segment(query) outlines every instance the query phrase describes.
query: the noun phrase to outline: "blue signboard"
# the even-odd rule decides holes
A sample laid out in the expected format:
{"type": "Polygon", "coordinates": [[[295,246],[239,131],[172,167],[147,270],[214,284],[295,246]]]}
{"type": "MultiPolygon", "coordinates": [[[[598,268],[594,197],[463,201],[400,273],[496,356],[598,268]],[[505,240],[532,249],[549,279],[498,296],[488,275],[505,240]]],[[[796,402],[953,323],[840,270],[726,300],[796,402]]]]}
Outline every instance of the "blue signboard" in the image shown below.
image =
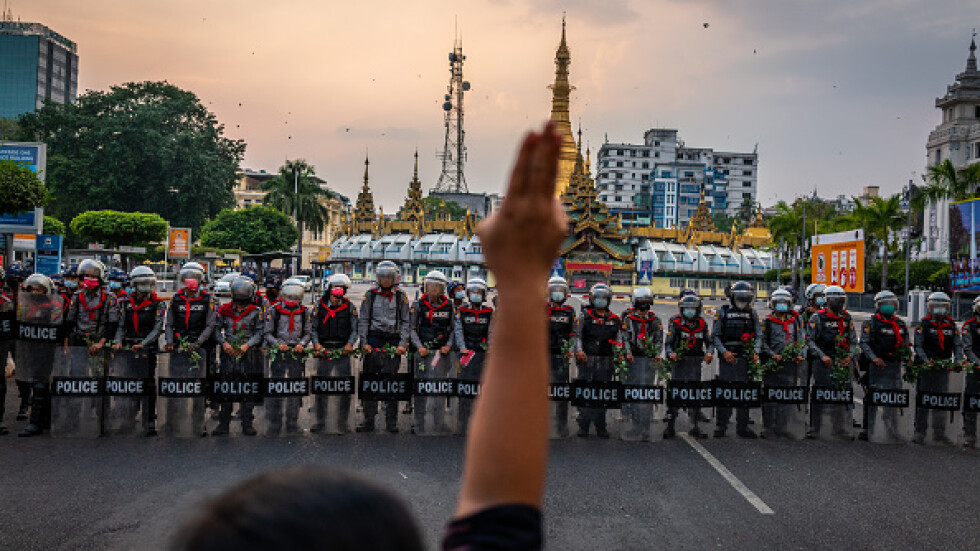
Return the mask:
{"type": "MultiPolygon", "coordinates": [[[[0,144],[0,160],[7,160],[16,162],[31,169],[43,180],[45,179],[46,161],[46,145],[42,143],[28,142],[6,142],[0,144]]],[[[42,230],[43,222],[43,208],[38,208],[31,212],[19,213],[0,213],[0,233],[37,233],[42,230]]]]}
{"type": "Polygon", "coordinates": [[[49,276],[60,273],[62,256],[62,236],[54,235],[37,235],[36,240],[36,254],[35,271],[49,276]]]}
{"type": "Polygon", "coordinates": [[[552,269],[551,276],[554,277],[564,277],[564,268],[563,259],[559,257],[556,260],[554,265],[552,269]]]}

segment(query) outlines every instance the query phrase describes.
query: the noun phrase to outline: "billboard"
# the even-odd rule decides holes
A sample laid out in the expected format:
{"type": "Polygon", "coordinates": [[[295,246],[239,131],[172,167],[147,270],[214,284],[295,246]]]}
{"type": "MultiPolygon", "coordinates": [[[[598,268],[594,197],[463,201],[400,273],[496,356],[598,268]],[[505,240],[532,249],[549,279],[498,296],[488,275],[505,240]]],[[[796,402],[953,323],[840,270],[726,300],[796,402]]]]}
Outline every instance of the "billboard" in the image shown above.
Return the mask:
{"type": "Polygon", "coordinates": [[[168,240],[168,254],[170,258],[190,258],[191,242],[191,232],[190,228],[170,228],[168,240]]]}
{"type": "Polygon", "coordinates": [[[60,273],[61,269],[62,253],[62,237],[57,235],[36,235],[36,254],[35,271],[49,276],[60,273]]]}
{"type": "MultiPolygon", "coordinates": [[[[38,175],[41,180],[45,181],[46,159],[46,144],[37,142],[2,142],[0,146],[0,160],[8,160],[16,162],[29,168],[38,175]]],[[[39,234],[43,227],[43,208],[37,208],[32,211],[20,213],[0,213],[0,233],[24,233],[39,234]]]]}
{"type": "Polygon", "coordinates": [[[864,229],[828,234],[822,234],[811,237],[811,282],[829,286],[836,285],[841,286],[847,293],[863,293],[865,289],[864,276],[864,229]]]}
{"type": "Polygon", "coordinates": [[[950,277],[950,291],[955,292],[980,292],[980,269],[978,265],[977,240],[980,233],[980,199],[951,203],[949,209],[950,277]]]}

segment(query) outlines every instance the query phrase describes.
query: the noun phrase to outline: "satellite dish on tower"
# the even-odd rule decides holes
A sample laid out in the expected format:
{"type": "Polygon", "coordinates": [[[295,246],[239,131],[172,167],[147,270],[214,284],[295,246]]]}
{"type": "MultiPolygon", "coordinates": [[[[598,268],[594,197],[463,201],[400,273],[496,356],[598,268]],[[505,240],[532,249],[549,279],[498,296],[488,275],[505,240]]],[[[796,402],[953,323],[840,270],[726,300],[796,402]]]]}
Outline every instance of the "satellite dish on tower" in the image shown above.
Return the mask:
{"type": "Polygon", "coordinates": [[[467,80],[462,83],[462,87],[463,91],[469,91],[470,89],[470,84],[467,80]]]}

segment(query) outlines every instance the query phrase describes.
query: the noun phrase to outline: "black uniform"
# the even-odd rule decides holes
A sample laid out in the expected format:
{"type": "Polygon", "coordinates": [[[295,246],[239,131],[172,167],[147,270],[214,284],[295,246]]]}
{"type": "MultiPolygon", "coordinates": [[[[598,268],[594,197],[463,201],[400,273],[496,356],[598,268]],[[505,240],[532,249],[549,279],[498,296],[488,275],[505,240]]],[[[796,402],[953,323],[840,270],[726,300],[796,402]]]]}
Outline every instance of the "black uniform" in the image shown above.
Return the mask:
{"type": "MultiPolygon", "coordinates": [[[[564,348],[569,352],[573,352],[577,322],[574,308],[567,305],[555,306],[549,303],[548,307],[549,321],[549,347],[551,378],[552,383],[569,383],[571,359],[561,352],[564,348]],[[572,346],[566,346],[567,342],[572,346]]],[[[557,433],[561,436],[568,436],[568,411],[569,405],[567,401],[555,401],[555,417],[557,433]]]]}
{"type": "MultiPolygon", "coordinates": [[[[886,316],[878,313],[862,324],[860,343],[862,354],[866,361],[868,389],[899,389],[903,387],[901,362],[899,352],[901,348],[909,346],[909,333],[905,322],[896,315],[886,316]],[[881,369],[873,362],[879,357],[886,365],[881,369]]],[[[894,408],[888,408],[882,413],[889,440],[897,441],[903,439],[898,430],[898,411],[894,408]]],[[[872,432],[877,421],[877,408],[870,405],[867,397],[864,402],[864,435],[872,432]]]]}
{"type": "MultiPolygon", "coordinates": [[[[804,362],[797,362],[796,358],[785,357],[785,348],[792,343],[804,343],[805,337],[802,323],[799,317],[792,313],[782,320],[775,313],[768,316],[761,322],[762,332],[760,336],[761,351],[760,355],[763,362],[768,362],[774,355],[780,355],[783,359],[775,370],[766,373],[763,377],[763,384],[768,387],[790,387],[799,386],[806,372],[804,362]]],[[[790,417],[798,406],[791,404],[764,403],[762,410],[765,436],[794,437],[789,431],[790,417]]],[[[805,357],[807,351],[803,349],[798,354],[805,357]]]]}
{"type": "MultiPolygon", "coordinates": [[[[396,287],[386,290],[376,286],[366,293],[360,309],[360,316],[358,322],[358,332],[361,343],[371,346],[375,351],[365,356],[363,367],[364,373],[398,373],[401,356],[389,357],[379,350],[385,346],[409,348],[409,325],[410,311],[407,297],[404,291],[396,287]]],[[[364,400],[362,404],[366,430],[373,430],[378,408],[377,401],[364,400]]],[[[385,404],[386,428],[390,431],[397,431],[398,402],[392,401],[385,404]]]]}
{"type": "MultiPolygon", "coordinates": [[[[118,302],[119,318],[114,343],[126,345],[140,345],[144,346],[142,355],[146,358],[147,377],[155,380],[158,348],[158,340],[163,331],[167,304],[152,294],[137,302],[136,294],[126,296],[118,302]]],[[[142,400],[143,422],[145,427],[153,429],[155,419],[156,393],[152,392],[142,400]]]]}
{"type": "MultiPolygon", "coordinates": [[[[584,308],[583,315],[580,319],[576,342],[576,352],[584,352],[587,357],[586,364],[579,367],[579,378],[589,381],[607,382],[612,380],[614,371],[613,358],[614,352],[613,347],[615,342],[622,342],[621,327],[622,323],[620,317],[610,311],[600,314],[593,308],[584,308]]],[[[578,424],[581,432],[587,432],[591,423],[595,426],[597,435],[604,437],[608,435],[606,428],[606,412],[603,408],[579,408],[578,424]]]]}
{"type": "MultiPolygon", "coordinates": [[[[480,381],[485,362],[491,330],[492,319],[494,310],[491,306],[467,304],[457,308],[457,322],[464,342],[458,347],[472,352],[472,356],[467,365],[461,367],[459,379],[465,381],[476,382],[480,381]]],[[[468,399],[461,399],[459,403],[458,426],[459,432],[465,434],[474,400],[468,399]]]]}
{"type": "MultiPolygon", "coordinates": [[[[431,303],[427,295],[423,295],[412,306],[410,317],[410,330],[415,374],[416,378],[441,379],[449,377],[452,363],[449,355],[442,355],[436,365],[432,365],[433,356],[444,346],[451,346],[462,341],[462,335],[457,333],[460,329],[455,319],[456,313],[451,301],[444,296],[431,303]],[[418,354],[418,350],[423,347],[427,349],[427,356],[423,358],[418,354]]],[[[425,417],[428,411],[432,412],[434,426],[427,428],[438,432],[445,432],[447,428],[444,422],[445,408],[437,404],[445,404],[446,400],[438,396],[415,396],[414,404],[415,430],[421,434],[427,430],[425,417]]]]}
{"type": "Polygon", "coordinates": [[[0,371],[0,406],[0,434],[6,434],[8,430],[3,421],[5,409],[5,402],[7,390],[6,375],[5,371],[8,354],[13,350],[16,333],[15,327],[16,323],[16,310],[13,300],[0,290],[0,371]]]}
{"type": "MultiPolygon", "coordinates": [[[[935,317],[931,315],[924,316],[915,330],[915,352],[920,361],[952,360],[959,361],[963,358],[960,337],[954,320],[948,316],[935,317]]],[[[925,438],[930,425],[933,430],[934,441],[946,441],[950,438],[945,434],[946,430],[948,412],[917,407],[915,421],[915,441],[922,442],[925,438]]],[[[920,372],[916,385],[917,391],[949,392],[950,384],[954,374],[948,371],[936,370],[925,370],[920,372]]]]}
{"type": "MultiPolygon", "coordinates": [[[[980,394],[980,358],[978,354],[980,350],[980,319],[975,315],[963,323],[962,334],[963,353],[966,359],[973,364],[973,368],[966,376],[964,394],[980,394]]],[[[977,439],[977,412],[964,412],[964,443],[968,446],[975,446],[977,439]]]]}
{"type": "MultiPolygon", "coordinates": [[[[740,309],[730,305],[723,305],[717,310],[711,334],[715,348],[719,356],[719,379],[726,381],[748,382],[748,364],[752,355],[760,352],[761,343],[756,337],[760,332],[760,325],[753,308],[740,309]],[[728,363],[723,357],[726,352],[732,352],[736,357],[734,363],[728,363]],[[746,351],[746,342],[755,339],[755,343],[750,351],[746,351]]],[[[716,435],[724,435],[731,417],[732,407],[717,407],[716,435]]],[[[748,431],[749,415],[749,408],[737,408],[736,417],[736,431],[743,434],[748,431]]]]}
{"type": "MultiPolygon", "coordinates": [[[[838,338],[843,338],[853,365],[858,355],[857,337],[851,316],[846,310],[837,315],[828,309],[824,309],[810,317],[807,328],[807,345],[811,355],[810,368],[813,386],[829,387],[833,386],[832,369],[824,365],[821,358],[825,356],[834,359],[838,338]]],[[[846,437],[850,436],[846,425],[851,406],[839,405],[811,404],[811,434],[817,434],[821,430],[824,414],[830,415],[834,437],[846,437]]],[[[850,377],[846,388],[850,389],[850,377]]]]}
{"type": "MultiPolygon", "coordinates": [[[[665,342],[665,355],[677,354],[677,359],[672,369],[671,380],[679,382],[700,382],[702,378],[702,367],[704,356],[713,351],[713,344],[707,324],[704,319],[699,316],[690,320],[684,318],[679,314],[675,314],[668,322],[667,336],[665,342]]],[[[688,415],[693,425],[692,432],[698,435],[699,431],[697,427],[701,413],[700,408],[690,408],[688,415]]],[[[678,407],[667,407],[667,421],[672,431],[676,420],[678,407]]]]}
{"type": "MultiPolygon", "coordinates": [[[[329,350],[343,349],[347,345],[356,345],[358,338],[358,320],[356,307],[345,296],[337,306],[332,305],[329,298],[324,297],[314,306],[313,313],[311,338],[314,345],[318,344],[329,350]]],[[[315,395],[314,400],[314,424],[311,428],[311,432],[319,432],[323,430],[326,422],[329,400],[334,399],[338,401],[338,414],[337,425],[339,432],[347,432],[350,408],[351,396],[343,395],[334,398],[326,395],[315,395]]],[[[322,377],[348,377],[352,375],[352,365],[351,356],[343,355],[336,359],[319,358],[316,364],[316,375],[322,377]]]]}

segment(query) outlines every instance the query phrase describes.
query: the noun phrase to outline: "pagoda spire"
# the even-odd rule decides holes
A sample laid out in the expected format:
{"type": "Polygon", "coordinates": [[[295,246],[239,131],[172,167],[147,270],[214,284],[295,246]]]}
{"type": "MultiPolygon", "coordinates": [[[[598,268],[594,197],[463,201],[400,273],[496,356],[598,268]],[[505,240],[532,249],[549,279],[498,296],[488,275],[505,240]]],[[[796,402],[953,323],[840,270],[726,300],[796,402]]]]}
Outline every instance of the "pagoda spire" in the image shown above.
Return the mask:
{"type": "Polygon", "coordinates": [[[418,151],[416,150],[414,157],[414,168],[413,177],[409,184],[408,193],[404,204],[399,214],[398,219],[403,220],[418,221],[422,219],[424,215],[424,208],[421,183],[418,176],[418,151]]]}
{"type": "Polygon", "coordinates": [[[354,218],[355,222],[372,223],[376,220],[375,209],[373,201],[373,196],[369,186],[369,159],[367,155],[364,162],[365,164],[362,188],[358,195],[355,209],[354,218]]]}
{"type": "Polygon", "coordinates": [[[978,68],[977,66],[976,51],[977,48],[975,42],[975,38],[977,34],[975,28],[971,38],[971,43],[969,49],[969,54],[967,62],[967,72],[977,72],[978,68]]]}
{"type": "Polygon", "coordinates": [[[553,91],[551,119],[556,125],[556,131],[562,141],[560,148],[558,169],[556,173],[556,194],[560,197],[568,185],[576,159],[576,146],[570,120],[570,92],[575,89],[570,85],[569,76],[569,66],[571,62],[571,56],[566,37],[566,21],[563,15],[561,40],[555,54],[555,63],[556,67],[554,83],[549,87],[553,91]]]}

